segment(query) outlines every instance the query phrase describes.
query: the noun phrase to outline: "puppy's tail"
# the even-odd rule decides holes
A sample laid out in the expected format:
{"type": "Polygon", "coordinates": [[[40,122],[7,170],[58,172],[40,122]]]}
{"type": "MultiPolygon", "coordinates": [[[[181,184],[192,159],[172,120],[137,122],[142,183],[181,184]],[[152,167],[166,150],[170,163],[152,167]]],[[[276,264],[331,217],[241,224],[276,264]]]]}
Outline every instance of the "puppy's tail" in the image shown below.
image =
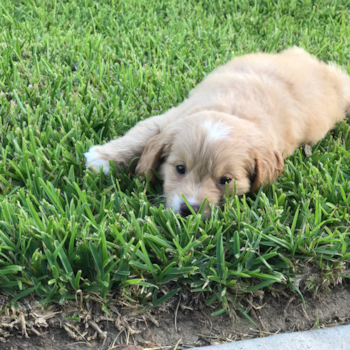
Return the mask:
{"type": "Polygon", "coordinates": [[[330,62],[329,64],[328,62],[328,67],[333,74],[336,75],[338,81],[340,86],[341,93],[341,97],[340,97],[344,107],[346,113],[349,118],[350,116],[350,77],[347,73],[334,63],[330,62]]]}

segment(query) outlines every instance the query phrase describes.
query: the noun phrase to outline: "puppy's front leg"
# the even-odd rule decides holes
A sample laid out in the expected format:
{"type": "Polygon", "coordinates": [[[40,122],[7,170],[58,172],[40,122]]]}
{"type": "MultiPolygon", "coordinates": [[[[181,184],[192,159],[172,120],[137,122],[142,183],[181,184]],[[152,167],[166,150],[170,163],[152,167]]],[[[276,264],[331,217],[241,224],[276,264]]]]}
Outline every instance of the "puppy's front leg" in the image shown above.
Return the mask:
{"type": "Polygon", "coordinates": [[[110,169],[109,160],[113,160],[118,167],[124,165],[128,166],[134,158],[140,157],[148,140],[154,136],[161,132],[161,131],[168,121],[168,118],[164,115],[159,116],[155,116],[140,122],[134,127],[124,136],[105,144],[91,147],[88,152],[84,154],[86,161],[86,167],[98,170],[101,165],[105,174],[108,174],[110,169]]]}

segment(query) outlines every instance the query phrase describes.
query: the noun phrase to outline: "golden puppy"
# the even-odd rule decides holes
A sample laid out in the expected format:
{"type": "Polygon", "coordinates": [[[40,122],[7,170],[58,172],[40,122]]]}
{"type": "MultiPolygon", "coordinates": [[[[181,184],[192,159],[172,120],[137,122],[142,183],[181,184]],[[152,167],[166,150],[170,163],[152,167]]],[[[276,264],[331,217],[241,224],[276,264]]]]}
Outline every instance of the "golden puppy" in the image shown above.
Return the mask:
{"type": "MultiPolygon", "coordinates": [[[[339,68],[332,64],[325,64],[301,49],[295,47],[278,54],[251,54],[236,58],[208,75],[197,87],[190,92],[189,98],[176,107],[159,116],[155,116],[139,123],[124,136],[101,146],[94,146],[85,154],[87,167],[98,169],[101,165],[105,174],[109,173],[109,160],[113,160],[116,165],[129,164],[135,157],[141,157],[136,168],[136,174],[147,174],[150,180],[155,180],[151,168],[157,169],[164,182],[164,192],[167,200],[166,205],[173,208],[174,212],[187,217],[191,212],[180,195],[183,194],[196,212],[205,198],[214,205],[218,204],[225,194],[226,183],[232,193],[233,188],[232,179],[235,183],[238,195],[259,189],[263,183],[271,183],[281,174],[284,164],[283,159],[300,146],[306,144],[314,144],[324,137],[328,131],[350,111],[350,77],[339,68]]],[[[207,217],[211,211],[207,202],[204,208],[207,217]]]]}

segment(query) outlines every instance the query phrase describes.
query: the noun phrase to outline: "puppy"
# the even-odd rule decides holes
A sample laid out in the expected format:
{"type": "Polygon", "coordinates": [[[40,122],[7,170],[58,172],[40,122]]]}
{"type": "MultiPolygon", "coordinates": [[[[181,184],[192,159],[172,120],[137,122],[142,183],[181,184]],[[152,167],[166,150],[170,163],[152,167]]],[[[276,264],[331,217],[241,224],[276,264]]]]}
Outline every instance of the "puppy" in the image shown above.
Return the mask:
{"type": "Polygon", "coordinates": [[[257,190],[264,184],[273,183],[282,172],[284,164],[283,159],[291,154],[301,145],[314,144],[324,137],[328,131],[334,127],[336,122],[342,121],[350,109],[350,77],[332,63],[326,65],[300,48],[294,47],[279,54],[256,53],[238,57],[211,73],[189,94],[189,98],[176,107],[159,116],[155,116],[140,122],[124,136],[101,146],[94,146],[85,154],[86,166],[98,170],[101,165],[105,174],[109,173],[109,160],[113,160],[117,166],[128,165],[135,157],[140,157],[136,169],[136,174],[147,174],[150,180],[154,182],[155,178],[151,168],[157,170],[164,182],[164,191],[166,198],[166,206],[183,216],[192,214],[180,195],[185,196],[194,211],[198,211],[204,199],[207,198],[204,208],[205,216],[210,216],[210,203],[217,205],[225,194],[227,185],[232,194],[234,180],[238,195],[257,190]]]}

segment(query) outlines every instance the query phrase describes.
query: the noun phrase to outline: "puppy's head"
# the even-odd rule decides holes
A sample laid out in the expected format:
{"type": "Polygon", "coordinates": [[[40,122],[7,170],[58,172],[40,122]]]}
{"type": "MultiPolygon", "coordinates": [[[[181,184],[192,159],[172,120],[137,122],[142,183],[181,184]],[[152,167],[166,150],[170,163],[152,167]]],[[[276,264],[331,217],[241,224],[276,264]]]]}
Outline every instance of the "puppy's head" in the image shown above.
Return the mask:
{"type": "Polygon", "coordinates": [[[186,198],[194,211],[198,211],[203,201],[207,199],[204,208],[204,217],[210,216],[210,208],[209,204],[218,205],[226,193],[226,185],[232,195],[234,180],[238,195],[257,190],[265,183],[265,185],[274,181],[282,172],[284,163],[281,154],[271,148],[262,133],[252,123],[233,116],[214,112],[202,112],[182,119],[178,122],[171,124],[168,128],[149,140],[140,159],[135,173],[142,174],[146,173],[152,182],[156,179],[150,168],[157,170],[164,181],[164,192],[167,199],[167,207],[172,207],[175,213],[186,216],[192,213],[183,200],[182,195],[186,198]]]}

